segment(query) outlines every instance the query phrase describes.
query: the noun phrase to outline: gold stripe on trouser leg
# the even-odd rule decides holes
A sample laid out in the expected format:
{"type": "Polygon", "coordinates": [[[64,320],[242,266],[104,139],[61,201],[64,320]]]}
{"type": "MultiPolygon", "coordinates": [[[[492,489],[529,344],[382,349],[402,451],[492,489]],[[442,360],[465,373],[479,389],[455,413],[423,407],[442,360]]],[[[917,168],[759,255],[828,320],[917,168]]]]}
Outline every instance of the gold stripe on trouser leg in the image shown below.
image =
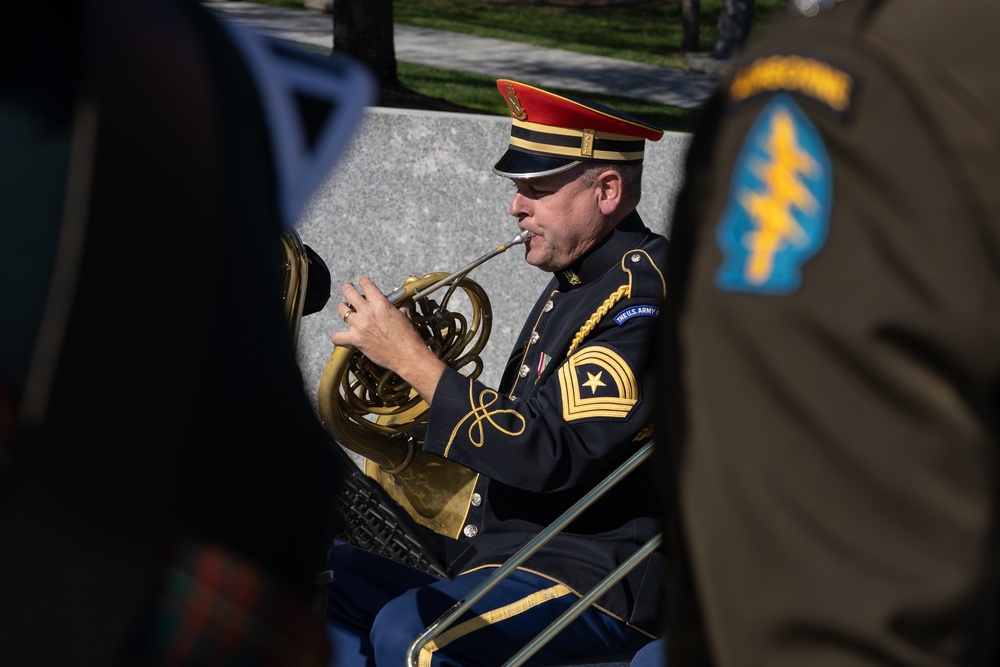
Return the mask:
{"type": "Polygon", "coordinates": [[[561,584],[538,591],[526,597],[507,605],[485,613],[458,625],[441,634],[438,638],[426,644],[421,650],[418,663],[419,667],[431,667],[433,654],[437,650],[441,649],[453,641],[484,627],[518,615],[540,604],[563,596],[573,592],[567,587],[561,584]]]}

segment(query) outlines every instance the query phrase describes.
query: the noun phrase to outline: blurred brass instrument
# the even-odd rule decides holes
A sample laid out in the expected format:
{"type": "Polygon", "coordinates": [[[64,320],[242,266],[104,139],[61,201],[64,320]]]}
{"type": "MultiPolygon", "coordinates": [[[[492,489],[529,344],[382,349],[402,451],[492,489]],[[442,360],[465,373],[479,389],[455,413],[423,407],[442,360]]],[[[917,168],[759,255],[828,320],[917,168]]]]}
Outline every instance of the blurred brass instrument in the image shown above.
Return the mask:
{"type": "MultiPolygon", "coordinates": [[[[319,387],[318,406],[323,424],[339,443],[365,459],[365,473],[372,477],[420,524],[440,534],[454,538],[459,536],[478,474],[462,465],[422,452],[422,427],[427,423],[429,407],[404,380],[395,374],[374,364],[352,346],[337,346],[326,365],[319,387]]],[[[440,272],[408,277],[401,286],[386,296],[397,307],[410,305],[413,323],[430,349],[450,367],[473,379],[482,373],[481,353],[487,343],[492,323],[492,312],[486,291],[466,275],[476,267],[511,247],[525,242],[531,234],[522,231],[508,242],[497,247],[463,268],[451,274],[440,272]],[[452,299],[458,295],[471,312],[467,315],[449,308],[452,299]],[[429,299],[430,295],[447,286],[447,290],[439,303],[429,299]]]]}
{"type": "Polygon", "coordinates": [[[308,256],[300,237],[294,229],[288,229],[281,236],[284,255],[284,284],[283,303],[286,317],[292,336],[293,343],[297,344],[305,300],[308,278],[308,256]]]}

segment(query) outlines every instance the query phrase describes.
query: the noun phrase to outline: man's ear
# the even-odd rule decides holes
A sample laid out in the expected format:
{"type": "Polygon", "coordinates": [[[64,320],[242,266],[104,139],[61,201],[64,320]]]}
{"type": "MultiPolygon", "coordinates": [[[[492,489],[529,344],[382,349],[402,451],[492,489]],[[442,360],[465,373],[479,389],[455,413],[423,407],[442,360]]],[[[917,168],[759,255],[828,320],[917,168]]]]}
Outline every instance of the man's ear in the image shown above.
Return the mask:
{"type": "Polygon", "coordinates": [[[599,204],[602,214],[606,216],[612,216],[621,203],[623,194],[622,190],[623,186],[623,180],[619,172],[612,169],[608,169],[601,173],[597,180],[599,187],[599,204]]]}

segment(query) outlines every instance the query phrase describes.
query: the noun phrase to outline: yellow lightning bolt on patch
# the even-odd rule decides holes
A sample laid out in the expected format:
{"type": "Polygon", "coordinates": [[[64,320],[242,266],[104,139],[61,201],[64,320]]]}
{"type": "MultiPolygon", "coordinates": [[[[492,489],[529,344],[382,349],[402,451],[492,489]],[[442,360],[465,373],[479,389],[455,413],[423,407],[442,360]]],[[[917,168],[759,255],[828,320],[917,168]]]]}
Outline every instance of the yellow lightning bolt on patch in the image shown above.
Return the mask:
{"type": "Polygon", "coordinates": [[[794,120],[789,113],[782,111],[775,115],[766,149],[771,160],[760,160],[754,167],[754,172],[766,186],[766,191],[758,192],[745,189],[739,200],[755,226],[755,230],[745,234],[743,241],[749,252],[745,268],[745,278],[751,284],[762,284],[771,276],[775,254],[787,243],[798,246],[808,239],[793,215],[793,207],[808,212],[817,206],[816,199],[803,183],[802,177],[810,175],[817,167],[816,161],[800,147],[794,120]]]}

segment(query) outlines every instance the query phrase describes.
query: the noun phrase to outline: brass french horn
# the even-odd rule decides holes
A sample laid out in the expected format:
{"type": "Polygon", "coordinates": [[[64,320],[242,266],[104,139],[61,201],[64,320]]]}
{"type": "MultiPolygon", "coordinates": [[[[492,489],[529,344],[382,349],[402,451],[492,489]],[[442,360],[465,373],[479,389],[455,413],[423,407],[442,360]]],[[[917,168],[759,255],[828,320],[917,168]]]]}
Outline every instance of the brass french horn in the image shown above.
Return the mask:
{"type": "MultiPolygon", "coordinates": [[[[422,451],[422,428],[427,422],[429,407],[399,376],[374,364],[352,346],[338,346],[332,353],[321,378],[318,395],[318,407],[322,423],[341,445],[365,458],[365,473],[374,478],[417,522],[442,535],[458,537],[464,521],[477,474],[466,467],[422,451]]],[[[486,291],[466,275],[477,266],[529,238],[529,232],[523,232],[454,273],[435,272],[421,277],[411,276],[386,297],[397,307],[409,305],[413,323],[430,349],[450,367],[474,379],[482,372],[481,354],[491,332],[492,312],[486,291]],[[449,307],[456,295],[471,312],[467,315],[449,307]],[[448,287],[440,302],[430,299],[431,294],[448,287]]]]}
{"type": "Polygon", "coordinates": [[[299,235],[294,229],[289,228],[282,234],[281,239],[284,258],[284,281],[283,302],[286,319],[288,323],[294,346],[298,343],[300,323],[302,318],[308,281],[308,271],[309,265],[307,253],[299,235]]]}

